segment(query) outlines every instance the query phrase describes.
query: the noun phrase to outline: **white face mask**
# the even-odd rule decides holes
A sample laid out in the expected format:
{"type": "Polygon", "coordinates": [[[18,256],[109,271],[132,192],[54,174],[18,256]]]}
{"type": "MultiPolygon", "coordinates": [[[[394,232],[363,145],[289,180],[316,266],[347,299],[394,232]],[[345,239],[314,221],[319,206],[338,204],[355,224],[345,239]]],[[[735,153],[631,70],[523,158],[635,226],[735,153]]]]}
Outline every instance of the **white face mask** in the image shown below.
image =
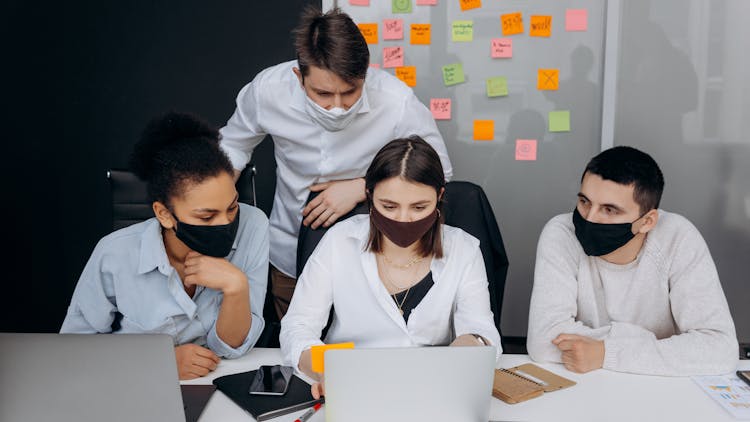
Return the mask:
{"type": "Polygon", "coordinates": [[[306,111],[310,118],[321,126],[326,130],[332,132],[339,131],[347,127],[351,123],[363,104],[363,99],[365,92],[363,87],[360,97],[348,110],[338,107],[334,107],[329,110],[327,110],[316,103],[308,96],[305,93],[306,101],[306,111]]]}

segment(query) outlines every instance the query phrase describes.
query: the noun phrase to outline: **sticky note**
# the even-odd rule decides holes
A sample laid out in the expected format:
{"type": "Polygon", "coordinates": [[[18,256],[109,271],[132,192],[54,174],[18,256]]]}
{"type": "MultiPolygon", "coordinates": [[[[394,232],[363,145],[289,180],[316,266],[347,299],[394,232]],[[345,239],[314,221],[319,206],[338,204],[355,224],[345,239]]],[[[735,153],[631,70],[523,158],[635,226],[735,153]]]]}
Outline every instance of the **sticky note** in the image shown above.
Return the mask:
{"type": "Polygon", "coordinates": [[[380,69],[380,64],[376,63],[372,63],[368,65],[370,66],[368,67],[376,68],[380,69]]]}
{"type": "Polygon", "coordinates": [[[570,110],[560,110],[558,111],[551,111],[548,118],[549,122],[549,132],[566,132],[570,131],[570,110]]]}
{"type": "Polygon", "coordinates": [[[416,4],[419,5],[437,5],[437,0],[416,0],[416,4]]]}
{"type": "Polygon", "coordinates": [[[540,90],[557,90],[559,83],[559,69],[538,69],[538,75],[537,88],[540,90]]]}
{"type": "Polygon", "coordinates": [[[552,23],[552,16],[532,15],[530,19],[530,31],[529,35],[537,37],[548,37],[551,35],[552,23]]]}
{"type": "Polygon", "coordinates": [[[465,79],[462,64],[460,63],[454,63],[442,67],[443,78],[445,86],[450,86],[465,82],[465,79]]]}
{"type": "Polygon", "coordinates": [[[481,0],[459,0],[460,7],[462,11],[464,11],[481,7],[481,0]]]}
{"type": "Polygon", "coordinates": [[[491,40],[491,58],[512,58],[512,39],[508,38],[496,38],[491,40]]]}
{"type": "Polygon", "coordinates": [[[392,0],[392,13],[412,13],[412,0],[392,0]]]}
{"type": "Polygon", "coordinates": [[[360,6],[369,6],[369,0],[349,0],[349,4],[351,5],[360,6]]]}
{"type": "Polygon", "coordinates": [[[514,12],[516,13],[505,14],[500,16],[501,22],[502,32],[503,36],[513,35],[516,34],[520,34],[524,32],[523,25],[522,12],[514,12]]]}
{"type": "Polygon", "coordinates": [[[452,41],[457,42],[469,42],[473,40],[473,21],[469,20],[459,20],[457,21],[453,21],[452,26],[452,41]]]}
{"type": "Polygon", "coordinates": [[[395,68],[395,76],[399,79],[406,83],[408,86],[412,87],[416,86],[416,66],[403,66],[395,68]]]}
{"type": "Polygon", "coordinates": [[[393,68],[400,67],[404,66],[404,52],[403,47],[384,47],[383,50],[383,68],[393,68]]]}
{"type": "Polygon", "coordinates": [[[331,344],[315,345],[311,346],[311,369],[315,372],[320,373],[324,373],[324,355],[325,351],[333,349],[354,349],[354,343],[349,342],[347,343],[335,343],[331,344]]]}
{"type": "Polygon", "coordinates": [[[494,139],[494,120],[474,120],[473,133],[473,139],[479,141],[489,141],[494,139]]]}
{"type": "Polygon", "coordinates": [[[399,40],[403,39],[403,19],[383,19],[383,40],[399,40]]]}
{"type": "Polygon", "coordinates": [[[431,41],[431,24],[410,24],[410,44],[429,45],[431,41]]]}
{"type": "Polygon", "coordinates": [[[432,113],[435,120],[449,120],[451,117],[451,98],[432,98],[430,101],[430,109],[432,113]]]}
{"type": "Polygon", "coordinates": [[[378,27],[377,23],[361,23],[357,25],[365,39],[368,44],[378,44],[378,27]]]}
{"type": "Polygon", "coordinates": [[[537,140],[533,140],[517,139],[515,147],[515,159],[519,161],[535,161],[537,158],[537,140]]]}
{"type": "Polygon", "coordinates": [[[487,79],[486,84],[487,97],[507,96],[508,94],[507,81],[505,77],[495,77],[487,79]]]}
{"type": "Polygon", "coordinates": [[[566,31],[587,31],[587,9],[566,9],[566,23],[565,27],[566,31]]]}

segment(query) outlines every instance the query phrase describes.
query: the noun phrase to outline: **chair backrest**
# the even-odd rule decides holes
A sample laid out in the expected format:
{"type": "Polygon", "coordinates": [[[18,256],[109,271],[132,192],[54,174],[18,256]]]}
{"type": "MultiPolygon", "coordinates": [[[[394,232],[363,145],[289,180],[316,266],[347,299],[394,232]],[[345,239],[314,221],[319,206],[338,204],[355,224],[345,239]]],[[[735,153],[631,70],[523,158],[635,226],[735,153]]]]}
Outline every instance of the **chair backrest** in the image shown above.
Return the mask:
{"type": "MultiPolygon", "coordinates": [[[[112,229],[116,230],[147,219],[153,217],[152,205],[148,197],[146,183],[140,179],[132,172],[122,169],[109,169],[106,174],[110,188],[112,211],[112,229]]],[[[242,172],[236,184],[239,195],[239,201],[252,205],[256,205],[255,183],[256,167],[250,163],[242,172]]]]}
{"type": "MultiPolygon", "coordinates": [[[[495,325],[500,331],[500,321],[504,292],[504,288],[509,264],[502,237],[489,201],[481,187],[473,183],[464,181],[452,181],[446,184],[446,188],[443,208],[445,224],[460,228],[478,239],[483,257],[487,274],[491,308],[493,312],[495,325]]],[[[327,229],[322,227],[314,230],[301,224],[298,241],[297,256],[297,275],[301,274],[305,264],[327,229]]],[[[356,214],[369,213],[368,205],[364,202],[359,204],[350,212],[339,220],[343,220],[356,214]]],[[[318,194],[312,193],[307,202],[318,194]]]]}

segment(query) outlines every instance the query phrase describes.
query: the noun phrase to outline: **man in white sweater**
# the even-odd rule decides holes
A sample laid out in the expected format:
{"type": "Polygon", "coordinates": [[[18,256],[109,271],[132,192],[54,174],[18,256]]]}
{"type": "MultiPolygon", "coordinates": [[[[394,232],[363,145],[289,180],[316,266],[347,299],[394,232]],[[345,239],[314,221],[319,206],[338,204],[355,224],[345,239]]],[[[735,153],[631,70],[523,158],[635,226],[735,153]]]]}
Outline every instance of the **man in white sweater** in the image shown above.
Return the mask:
{"type": "Polygon", "coordinates": [[[591,160],[583,173],[577,205],[573,212],[554,217],[544,227],[538,243],[534,281],[530,307],[527,348],[531,358],[538,361],[562,362],[568,370],[582,373],[601,368],[630,373],[679,376],[728,373],[736,368],[739,352],[734,325],[709,249],[698,231],[685,217],[658,209],[664,183],[662,174],[656,162],[647,154],[631,147],[619,146],[602,152],[591,160]]]}

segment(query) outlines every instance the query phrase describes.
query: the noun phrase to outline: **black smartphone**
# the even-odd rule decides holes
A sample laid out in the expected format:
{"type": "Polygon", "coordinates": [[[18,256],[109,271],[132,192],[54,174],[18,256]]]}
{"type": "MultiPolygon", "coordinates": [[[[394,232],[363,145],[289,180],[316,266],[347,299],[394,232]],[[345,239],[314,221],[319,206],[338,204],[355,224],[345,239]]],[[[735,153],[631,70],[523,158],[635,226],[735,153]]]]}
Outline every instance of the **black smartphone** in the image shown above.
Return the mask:
{"type": "Polygon", "coordinates": [[[746,384],[750,385],[750,370],[738,370],[736,373],[739,378],[743,380],[746,384]]]}
{"type": "Polygon", "coordinates": [[[294,368],[290,366],[276,365],[262,365],[256,372],[249,389],[249,394],[268,395],[285,395],[294,372],[294,368]]]}

